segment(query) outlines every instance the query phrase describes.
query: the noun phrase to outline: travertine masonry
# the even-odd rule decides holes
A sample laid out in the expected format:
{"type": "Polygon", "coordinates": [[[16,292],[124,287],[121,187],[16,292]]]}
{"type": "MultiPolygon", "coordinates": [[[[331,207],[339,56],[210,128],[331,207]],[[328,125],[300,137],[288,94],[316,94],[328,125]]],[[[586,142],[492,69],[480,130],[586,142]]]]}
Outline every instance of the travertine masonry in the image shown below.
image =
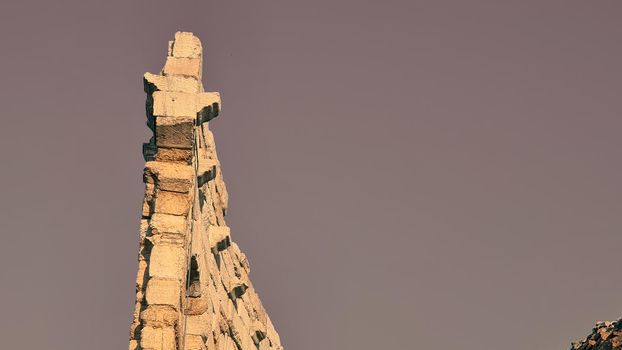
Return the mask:
{"type": "Polygon", "coordinates": [[[142,211],[138,273],[136,281],[136,306],[130,332],[129,350],[253,350],[282,349],[279,338],[249,279],[250,266],[245,256],[231,239],[231,233],[225,222],[228,197],[212,134],[207,123],[218,115],[222,106],[219,93],[202,91],[202,49],[200,40],[191,33],[178,32],[169,44],[167,60],[160,75],[148,73],[144,75],[147,123],[154,135],[142,148],[146,161],[143,178],[146,188],[142,211]]]}

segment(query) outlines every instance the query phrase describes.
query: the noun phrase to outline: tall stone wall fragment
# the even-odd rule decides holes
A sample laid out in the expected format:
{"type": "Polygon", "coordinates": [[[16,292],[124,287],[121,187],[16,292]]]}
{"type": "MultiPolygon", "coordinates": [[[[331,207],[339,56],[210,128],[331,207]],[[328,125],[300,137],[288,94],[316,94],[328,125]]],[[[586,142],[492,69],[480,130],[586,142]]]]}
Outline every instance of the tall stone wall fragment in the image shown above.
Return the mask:
{"type": "Polygon", "coordinates": [[[138,272],[136,282],[136,305],[130,332],[129,350],[155,350],[234,349],[238,350],[283,349],[278,336],[248,276],[250,269],[246,257],[232,240],[230,230],[225,221],[228,196],[209,123],[221,113],[222,105],[219,92],[204,92],[202,81],[202,48],[200,40],[190,32],[178,32],[169,44],[166,62],[160,74],[145,73],[144,78],[144,89],[147,95],[146,104],[147,123],[154,136],[142,147],[146,162],[143,175],[145,190],[142,212],[138,272]]]}

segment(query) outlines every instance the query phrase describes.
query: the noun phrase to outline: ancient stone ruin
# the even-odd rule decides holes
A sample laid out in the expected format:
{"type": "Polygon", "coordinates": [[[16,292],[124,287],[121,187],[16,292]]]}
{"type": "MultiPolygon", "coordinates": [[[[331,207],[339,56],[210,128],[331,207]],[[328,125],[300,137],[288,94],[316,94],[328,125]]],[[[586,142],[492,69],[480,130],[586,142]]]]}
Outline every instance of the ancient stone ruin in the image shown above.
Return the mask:
{"type": "Polygon", "coordinates": [[[155,135],[142,147],[146,162],[143,179],[146,185],[141,221],[139,263],[136,285],[136,303],[129,344],[129,350],[192,350],[207,349],[230,350],[282,349],[279,338],[249,278],[249,262],[231,237],[225,219],[228,202],[228,196],[216,150],[213,136],[208,127],[209,121],[218,116],[222,107],[219,92],[203,92],[202,79],[202,48],[200,40],[190,32],[178,32],[169,44],[166,62],[160,75],[145,73],[144,86],[147,97],[146,108],[148,125],[155,135]]]}
{"type": "Polygon", "coordinates": [[[572,343],[571,350],[622,350],[622,319],[618,319],[617,321],[609,322],[611,321],[602,322],[598,322],[592,330],[592,332],[584,339],[580,341],[572,343]]]}

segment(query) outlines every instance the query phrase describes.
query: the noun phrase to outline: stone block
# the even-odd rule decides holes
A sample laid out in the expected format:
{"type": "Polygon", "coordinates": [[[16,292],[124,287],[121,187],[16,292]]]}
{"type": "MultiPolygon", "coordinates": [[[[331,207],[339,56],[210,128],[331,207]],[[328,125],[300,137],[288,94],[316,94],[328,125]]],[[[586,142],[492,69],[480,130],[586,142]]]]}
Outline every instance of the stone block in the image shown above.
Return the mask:
{"type": "Polygon", "coordinates": [[[141,218],[139,235],[141,242],[150,234],[149,229],[149,220],[145,219],[142,219],[141,218]]]}
{"type": "Polygon", "coordinates": [[[228,320],[230,330],[233,340],[238,344],[239,348],[244,349],[252,349],[256,347],[251,337],[250,331],[248,327],[244,324],[240,318],[237,315],[228,320]]]}
{"type": "Polygon", "coordinates": [[[155,188],[154,184],[151,184],[147,183],[145,187],[145,197],[144,195],[142,214],[143,218],[146,218],[150,217],[153,211],[155,188]]]}
{"type": "Polygon", "coordinates": [[[230,244],[230,228],[226,226],[208,226],[207,232],[210,248],[215,248],[220,251],[226,249],[230,244]]]}
{"type": "Polygon", "coordinates": [[[152,210],[151,202],[147,200],[146,196],[143,201],[142,210],[142,216],[143,218],[147,218],[150,217],[152,210]]]}
{"type": "MultiPolygon", "coordinates": [[[[189,118],[185,119],[166,117],[158,117],[155,133],[156,137],[156,143],[158,148],[174,148],[190,150],[194,144],[194,120],[189,118]]],[[[157,152],[156,154],[156,161],[157,159],[157,152]]]]}
{"type": "Polygon", "coordinates": [[[202,86],[201,81],[194,77],[172,76],[167,76],[167,91],[180,92],[194,93],[198,93],[202,91],[202,86]]]}
{"type": "Polygon", "coordinates": [[[169,305],[179,309],[180,302],[181,282],[178,280],[171,280],[155,278],[151,278],[147,283],[146,296],[147,303],[150,305],[169,305]]]}
{"type": "Polygon", "coordinates": [[[136,339],[139,337],[140,333],[140,317],[141,303],[137,301],[135,304],[135,306],[132,323],[130,326],[130,339],[136,339]]]}
{"type": "Polygon", "coordinates": [[[216,189],[218,193],[220,201],[220,204],[223,210],[226,210],[228,207],[228,194],[225,183],[222,177],[222,173],[220,169],[220,167],[217,168],[216,181],[216,189]]]}
{"type": "Polygon", "coordinates": [[[175,57],[169,56],[166,61],[163,71],[162,70],[163,75],[168,76],[176,75],[180,76],[193,77],[199,80],[202,78],[202,60],[199,58],[175,57]]]}
{"type": "Polygon", "coordinates": [[[203,334],[207,334],[211,333],[211,318],[214,316],[206,313],[196,315],[188,315],[186,318],[186,334],[196,334],[198,335],[203,334]]]}
{"type": "Polygon", "coordinates": [[[172,162],[179,162],[185,164],[192,164],[192,150],[188,149],[169,148],[159,147],[155,155],[155,161],[172,162]]]}
{"type": "Polygon", "coordinates": [[[207,124],[203,124],[205,125],[202,125],[202,132],[204,141],[206,146],[205,153],[204,157],[208,159],[213,159],[217,161],[217,157],[214,138],[213,133],[209,130],[209,126],[207,124]]]}
{"type": "Polygon", "coordinates": [[[229,335],[222,333],[224,334],[220,334],[216,341],[216,349],[219,350],[236,350],[237,348],[232,338],[228,336],[229,335]]]}
{"type": "Polygon", "coordinates": [[[260,338],[259,341],[263,340],[267,335],[267,325],[259,320],[255,319],[253,321],[252,319],[251,332],[255,333],[258,338],[260,338]]]}
{"type": "Polygon", "coordinates": [[[214,159],[201,159],[198,163],[197,170],[197,174],[200,175],[207,172],[214,172],[214,177],[217,173],[218,172],[214,171],[214,167],[219,167],[220,164],[219,164],[218,160],[214,159]]]}
{"type": "Polygon", "coordinates": [[[150,262],[149,265],[149,276],[151,277],[167,279],[181,279],[183,275],[185,265],[186,257],[185,249],[181,246],[174,245],[156,244],[152,249],[150,262]]]}
{"type": "Polygon", "coordinates": [[[137,340],[130,340],[129,345],[129,350],[140,350],[139,343],[137,340]]]}
{"type": "Polygon", "coordinates": [[[271,348],[269,339],[266,338],[259,342],[258,350],[269,350],[271,348]]]}
{"type": "Polygon", "coordinates": [[[246,328],[251,329],[253,324],[253,321],[250,316],[248,312],[247,308],[243,299],[240,299],[236,300],[236,304],[237,302],[236,313],[237,315],[242,321],[246,326],[246,328]]]}
{"type": "Polygon", "coordinates": [[[213,337],[209,337],[206,342],[206,349],[209,350],[217,350],[215,341],[214,341],[213,337]]]}
{"type": "Polygon", "coordinates": [[[244,294],[243,299],[247,300],[253,310],[254,317],[259,323],[263,325],[261,330],[267,333],[267,314],[256,292],[252,286],[250,286],[248,291],[244,294]]]}
{"type": "MultiPolygon", "coordinates": [[[[214,188],[213,183],[210,187],[209,184],[216,177],[217,167],[218,166],[214,165],[210,168],[204,170],[205,166],[200,165],[197,174],[197,186],[204,192],[208,192],[214,188]],[[208,188],[202,188],[207,184],[208,184],[208,188]]],[[[209,194],[212,195],[212,193],[209,194]]]]}
{"type": "Polygon", "coordinates": [[[214,104],[218,104],[218,109],[222,111],[222,105],[220,93],[216,92],[202,92],[197,95],[197,103],[196,101],[197,106],[196,111],[199,111],[205,107],[209,106],[213,106],[214,104]]]}
{"type": "Polygon", "coordinates": [[[176,339],[174,327],[159,328],[147,327],[143,327],[141,334],[140,345],[143,350],[176,350],[176,339]]]}
{"type": "Polygon", "coordinates": [[[266,314],[267,326],[267,336],[271,341],[274,344],[281,344],[280,338],[273,325],[270,318],[266,314]]]}
{"type": "MultiPolygon", "coordinates": [[[[202,337],[199,335],[186,335],[185,338],[184,350],[206,350],[206,347],[202,337]]],[[[252,350],[254,349],[249,349],[252,350]]]]}
{"type": "Polygon", "coordinates": [[[242,273],[242,268],[236,258],[230,254],[231,252],[227,250],[220,252],[221,260],[220,271],[223,284],[228,293],[232,299],[238,298],[244,295],[250,284],[247,280],[248,276],[242,273]]]}
{"type": "Polygon", "coordinates": [[[153,305],[148,307],[140,313],[140,318],[144,325],[154,328],[173,327],[178,322],[179,314],[176,310],[169,306],[161,305],[153,305]]]}
{"type": "Polygon", "coordinates": [[[145,93],[151,93],[158,91],[182,92],[189,93],[199,93],[201,90],[201,84],[195,77],[173,76],[164,76],[147,73],[144,75],[145,85],[145,93]]]}
{"type": "Polygon", "coordinates": [[[138,269],[136,280],[136,288],[137,292],[142,291],[143,288],[145,283],[146,279],[147,262],[144,260],[139,260],[138,269]]]}
{"type": "Polygon", "coordinates": [[[154,91],[152,96],[153,102],[153,115],[157,117],[167,117],[190,118],[195,119],[199,111],[206,107],[211,106],[214,108],[223,109],[219,92],[208,92],[192,93],[169,91],[154,91]]]}
{"type": "Polygon", "coordinates": [[[189,191],[194,182],[194,170],[191,165],[153,161],[150,161],[145,164],[144,173],[146,183],[155,183],[156,187],[160,190],[185,193],[189,191]]]}
{"type": "Polygon", "coordinates": [[[177,32],[175,35],[175,39],[172,43],[170,47],[170,51],[169,55],[176,57],[197,58],[202,57],[202,46],[199,38],[195,36],[190,32],[177,32]]]}
{"type": "Polygon", "coordinates": [[[204,313],[208,310],[209,306],[209,300],[207,296],[203,295],[204,296],[193,298],[187,298],[184,313],[187,315],[199,315],[204,313]]]}
{"type": "MultiPolygon", "coordinates": [[[[243,269],[247,276],[250,272],[250,264],[246,256],[243,252],[240,251],[239,247],[236,243],[232,241],[229,250],[231,252],[232,258],[233,259],[237,261],[239,266],[243,269]]],[[[244,274],[243,272],[242,275],[244,274]]]]}
{"type": "Polygon", "coordinates": [[[157,191],[155,200],[154,213],[170,214],[175,215],[181,215],[183,216],[187,215],[190,208],[191,194],[187,194],[174,192],[162,191],[157,191]]]}
{"type": "Polygon", "coordinates": [[[155,91],[153,94],[153,115],[157,117],[175,117],[196,118],[197,108],[197,100],[199,95],[191,93],[164,91],[155,91]]]}
{"type": "MultiPolygon", "coordinates": [[[[225,293],[223,298],[223,296],[220,297],[220,302],[219,311],[223,317],[223,319],[228,320],[235,316],[235,306],[232,300],[227,297],[225,293]]],[[[225,289],[221,289],[222,292],[225,289]]]]}
{"type": "Polygon", "coordinates": [[[153,235],[149,240],[153,245],[161,245],[182,246],[185,244],[185,236],[183,235],[168,233],[162,233],[157,235],[153,235]]]}
{"type": "Polygon", "coordinates": [[[150,222],[150,226],[152,235],[157,235],[167,233],[180,235],[184,235],[188,228],[188,224],[187,219],[183,216],[174,215],[158,213],[152,215],[150,222]]]}

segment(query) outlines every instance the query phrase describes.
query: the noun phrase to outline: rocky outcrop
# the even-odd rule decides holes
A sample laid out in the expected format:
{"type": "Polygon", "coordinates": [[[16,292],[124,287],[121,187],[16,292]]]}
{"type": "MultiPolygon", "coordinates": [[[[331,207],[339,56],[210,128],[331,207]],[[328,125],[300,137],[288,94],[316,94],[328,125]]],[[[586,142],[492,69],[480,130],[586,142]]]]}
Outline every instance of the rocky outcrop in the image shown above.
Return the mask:
{"type": "Polygon", "coordinates": [[[228,196],[216,150],[213,136],[209,129],[209,121],[218,116],[222,107],[219,92],[204,92],[202,84],[202,48],[200,40],[191,33],[178,32],[169,44],[167,60],[160,75],[145,73],[147,124],[154,135],[143,147],[143,153],[146,161],[143,178],[146,188],[142,211],[138,273],[136,283],[136,303],[134,316],[130,331],[129,350],[253,350],[282,349],[279,338],[249,278],[250,266],[245,256],[231,239],[230,229],[226,226],[225,217],[228,204],[228,196]]]}
{"type": "Polygon", "coordinates": [[[592,330],[591,334],[581,341],[572,343],[571,350],[618,350],[622,349],[622,319],[618,319],[617,321],[609,322],[611,321],[602,322],[598,322],[592,330]]]}

